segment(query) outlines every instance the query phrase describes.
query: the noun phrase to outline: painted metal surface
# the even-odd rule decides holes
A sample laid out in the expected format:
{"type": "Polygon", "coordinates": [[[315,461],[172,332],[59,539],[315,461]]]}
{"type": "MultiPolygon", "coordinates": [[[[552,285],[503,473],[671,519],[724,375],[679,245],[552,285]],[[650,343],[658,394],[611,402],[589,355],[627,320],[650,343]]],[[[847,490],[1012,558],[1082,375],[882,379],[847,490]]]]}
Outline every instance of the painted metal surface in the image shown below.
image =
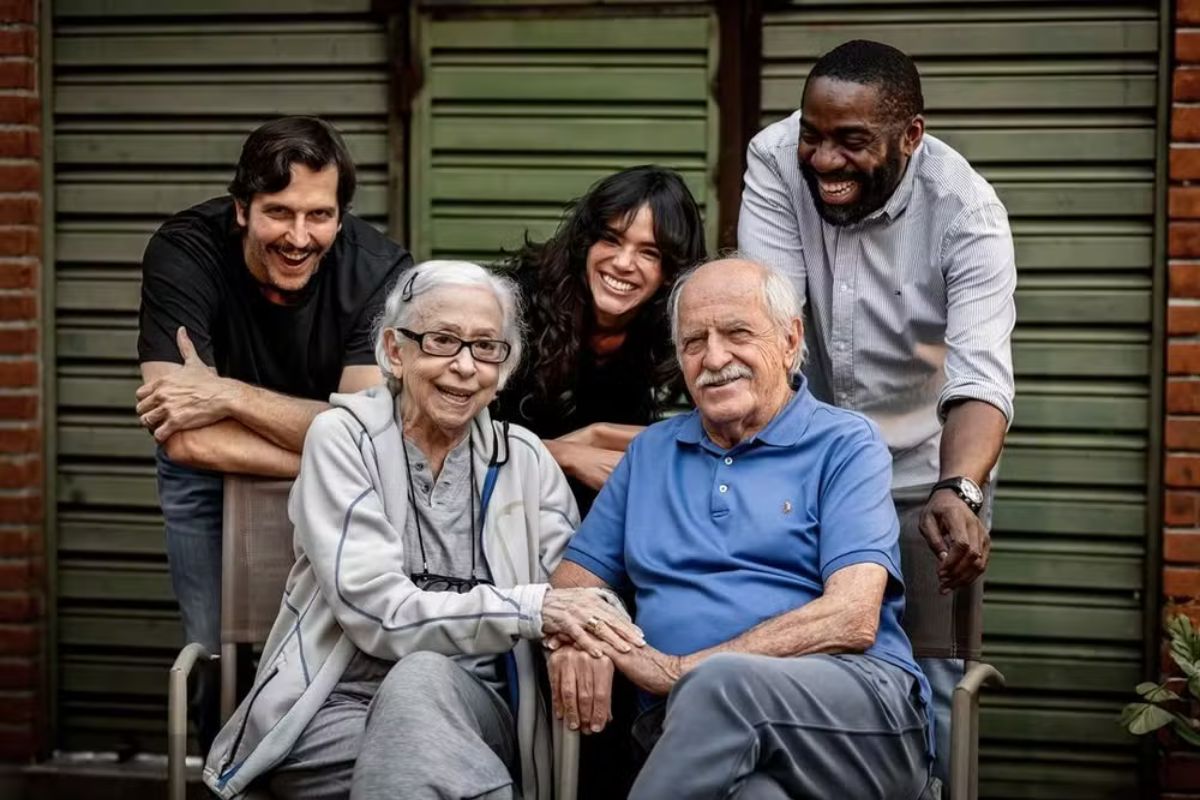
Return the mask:
{"type": "Polygon", "coordinates": [[[519,247],[525,234],[538,241],[555,231],[565,203],[583,193],[592,182],[619,168],[653,162],[680,170],[707,216],[711,242],[715,240],[716,108],[710,93],[717,62],[715,16],[631,16],[631,12],[601,16],[482,16],[460,11],[449,16],[426,10],[416,16],[414,37],[418,62],[425,81],[413,102],[410,222],[412,246],[419,258],[454,256],[486,261],[519,247]]]}
{"type": "Polygon", "coordinates": [[[166,672],[183,641],[166,569],[153,466],[153,443],[133,415],[134,392],[139,383],[135,352],[141,254],[150,233],[168,214],[224,192],[245,135],[260,122],[279,113],[313,113],[328,117],[343,130],[360,170],[356,212],[382,227],[387,217],[389,168],[387,43],[384,20],[371,16],[367,1],[129,2],[122,0],[65,0],[54,3],[54,247],[55,346],[57,547],[57,694],[56,747],[165,749],[166,672]]]}
{"type": "Polygon", "coordinates": [[[1009,690],[984,695],[981,795],[988,798],[1125,798],[1137,796],[1137,745],[1116,726],[1116,714],[1143,670],[1148,491],[1156,411],[1152,407],[1152,366],[1157,124],[1159,97],[1159,3],[1152,0],[1108,3],[929,2],[889,3],[798,0],[767,12],[764,25],[763,124],[798,107],[804,77],[819,54],[853,37],[882,40],[913,54],[923,74],[929,131],[954,145],[992,182],[1011,213],[1019,273],[1014,357],[1018,383],[1016,417],[1001,466],[996,502],[993,561],[986,594],[985,657],[1007,674],[1009,690]]]}

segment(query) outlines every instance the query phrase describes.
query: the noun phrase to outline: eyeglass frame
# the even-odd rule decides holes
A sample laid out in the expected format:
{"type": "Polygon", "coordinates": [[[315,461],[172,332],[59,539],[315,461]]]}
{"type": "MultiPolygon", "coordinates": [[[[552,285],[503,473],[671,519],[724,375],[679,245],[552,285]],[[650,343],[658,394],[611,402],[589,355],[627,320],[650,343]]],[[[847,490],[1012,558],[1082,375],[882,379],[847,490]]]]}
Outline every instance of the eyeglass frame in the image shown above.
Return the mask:
{"type": "Polygon", "coordinates": [[[423,353],[436,357],[447,358],[456,358],[464,347],[468,348],[473,359],[481,363],[499,365],[506,362],[512,351],[512,346],[504,340],[487,338],[483,339],[467,340],[445,331],[436,331],[416,332],[406,328],[396,327],[395,330],[407,338],[416,342],[423,353]],[[425,337],[434,334],[447,337],[456,340],[459,344],[453,353],[437,353],[429,351],[424,344],[425,337]],[[504,349],[504,356],[498,361],[479,357],[474,350],[474,344],[489,343],[502,345],[504,349]]]}
{"type": "Polygon", "coordinates": [[[441,575],[423,570],[409,577],[420,591],[441,592],[452,592],[463,595],[479,585],[494,585],[492,580],[476,577],[463,578],[441,575]],[[446,588],[429,588],[444,583],[446,588]]]}

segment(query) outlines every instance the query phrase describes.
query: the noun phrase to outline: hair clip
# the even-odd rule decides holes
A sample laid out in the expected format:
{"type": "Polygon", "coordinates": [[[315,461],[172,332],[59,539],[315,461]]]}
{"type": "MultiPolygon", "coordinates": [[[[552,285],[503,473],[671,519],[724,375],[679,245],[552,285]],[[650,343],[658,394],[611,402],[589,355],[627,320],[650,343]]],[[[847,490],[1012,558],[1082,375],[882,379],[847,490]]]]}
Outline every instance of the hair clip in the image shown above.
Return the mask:
{"type": "Polygon", "coordinates": [[[413,297],[413,290],[415,281],[419,274],[418,270],[414,272],[401,289],[401,299],[405,302],[411,301],[413,297]]]}

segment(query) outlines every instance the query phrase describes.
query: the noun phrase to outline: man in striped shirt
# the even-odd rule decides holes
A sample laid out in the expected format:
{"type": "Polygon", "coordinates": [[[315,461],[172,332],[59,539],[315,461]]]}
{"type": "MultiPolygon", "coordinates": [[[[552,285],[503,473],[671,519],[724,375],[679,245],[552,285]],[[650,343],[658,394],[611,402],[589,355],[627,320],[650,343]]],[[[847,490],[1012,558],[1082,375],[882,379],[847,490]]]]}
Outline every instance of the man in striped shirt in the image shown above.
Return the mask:
{"type": "MultiPolygon", "coordinates": [[[[893,495],[903,526],[901,541],[924,537],[934,557],[948,626],[951,590],[971,584],[985,571],[989,551],[990,485],[1011,417],[1014,390],[1011,355],[1016,269],[1007,213],[991,186],[958,153],[926,132],[920,79],[912,59],[894,48],[874,42],[851,41],[822,56],[808,75],[799,111],[761,131],[750,144],[739,223],[739,247],[747,257],[777,266],[792,277],[805,300],[806,376],[816,398],[863,413],[877,423],[893,455],[893,495]]],[[[943,778],[948,759],[949,699],[963,667],[951,648],[919,662],[933,686],[938,740],[938,772],[943,778]]]]}

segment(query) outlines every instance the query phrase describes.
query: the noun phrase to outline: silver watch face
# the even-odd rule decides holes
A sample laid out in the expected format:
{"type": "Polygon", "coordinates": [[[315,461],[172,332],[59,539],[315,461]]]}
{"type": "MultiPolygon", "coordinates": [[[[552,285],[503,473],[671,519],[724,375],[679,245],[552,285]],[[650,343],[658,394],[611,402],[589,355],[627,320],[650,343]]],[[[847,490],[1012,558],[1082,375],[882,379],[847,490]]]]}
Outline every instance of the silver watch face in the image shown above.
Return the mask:
{"type": "Polygon", "coordinates": [[[968,501],[970,503],[974,505],[982,505],[983,499],[983,495],[980,487],[971,480],[966,478],[960,478],[958,482],[959,489],[968,501]]]}

